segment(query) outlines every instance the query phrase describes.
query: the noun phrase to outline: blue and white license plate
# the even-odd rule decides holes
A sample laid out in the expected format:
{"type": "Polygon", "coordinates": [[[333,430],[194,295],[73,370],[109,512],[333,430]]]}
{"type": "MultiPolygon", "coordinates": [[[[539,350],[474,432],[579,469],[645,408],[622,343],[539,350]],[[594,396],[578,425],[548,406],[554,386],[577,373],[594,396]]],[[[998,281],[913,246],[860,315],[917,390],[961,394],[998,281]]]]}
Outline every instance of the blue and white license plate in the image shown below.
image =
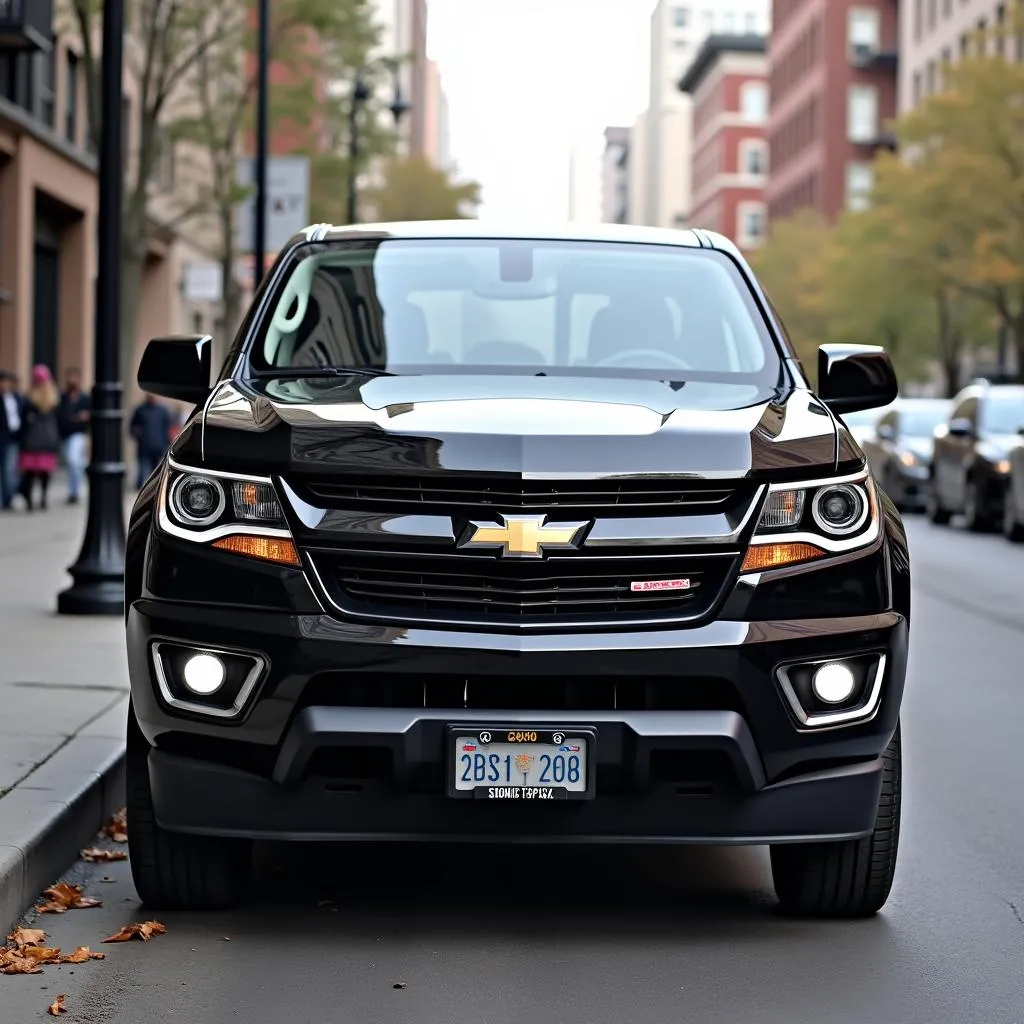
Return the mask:
{"type": "Polygon", "coordinates": [[[466,798],[527,801],[531,800],[590,799],[593,794],[591,755],[594,739],[593,730],[517,728],[456,728],[450,729],[449,796],[466,798]]]}

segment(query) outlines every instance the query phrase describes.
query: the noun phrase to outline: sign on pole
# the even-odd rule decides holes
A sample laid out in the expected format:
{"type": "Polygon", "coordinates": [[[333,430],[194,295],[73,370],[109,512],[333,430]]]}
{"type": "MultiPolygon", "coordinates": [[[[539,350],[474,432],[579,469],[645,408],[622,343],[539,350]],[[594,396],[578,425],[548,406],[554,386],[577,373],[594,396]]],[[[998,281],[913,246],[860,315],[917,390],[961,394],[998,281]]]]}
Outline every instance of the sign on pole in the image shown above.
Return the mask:
{"type": "MultiPolygon", "coordinates": [[[[306,227],[309,222],[309,158],[291,157],[269,157],[266,205],[266,246],[268,253],[280,251],[294,234],[306,227]]],[[[239,204],[237,215],[237,245],[242,252],[251,252],[254,244],[254,211],[256,199],[254,169],[255,160],[247,158],[239,161],[237,179],[239,186],[250,189],[248,197],[239,204]]]]}
{"type": "Polygon", "coordinates": [[[185,264],[183,276],[183,290],[186,299],[190,301],[218,302],[223,298],[223,273],[221,263],[210,262],[185,264]]]}

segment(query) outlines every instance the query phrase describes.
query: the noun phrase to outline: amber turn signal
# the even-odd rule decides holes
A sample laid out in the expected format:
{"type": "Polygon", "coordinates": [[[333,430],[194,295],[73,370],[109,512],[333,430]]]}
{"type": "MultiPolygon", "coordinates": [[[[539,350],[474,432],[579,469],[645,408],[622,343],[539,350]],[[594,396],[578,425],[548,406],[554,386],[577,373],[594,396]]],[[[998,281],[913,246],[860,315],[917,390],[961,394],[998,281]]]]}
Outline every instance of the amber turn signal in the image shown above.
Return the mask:
{"type": "Polygon", "coordinates": [[[826,553],[816,546],[802,542],[793,542],[789,543],[775,543],[752,545],[748,549],[742,565],[741,572],[754,572],[777,568],[822,557],[826,553]]]}
{"type": "Polygon", "coordinates": [[[238,534],[227,536],[213,543],[213,548],[265,561],[297,566],[302,564],[294,544],[291,539],[238,534]]]}

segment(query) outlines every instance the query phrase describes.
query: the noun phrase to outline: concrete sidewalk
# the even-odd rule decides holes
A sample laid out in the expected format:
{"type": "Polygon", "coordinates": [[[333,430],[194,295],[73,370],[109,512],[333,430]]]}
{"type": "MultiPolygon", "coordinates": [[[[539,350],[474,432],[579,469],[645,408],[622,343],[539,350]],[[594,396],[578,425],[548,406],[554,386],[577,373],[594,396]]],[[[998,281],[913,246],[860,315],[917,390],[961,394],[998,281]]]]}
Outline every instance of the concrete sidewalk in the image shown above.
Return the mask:
{"type": "Polygon", "coordinates": [[[66,490],[59,479],[55,482],[48,512],[0,511],[0,930],[0,938],[30,902],[62,873],[94,835],[106,814],[123,802],[123,754],[128,685],[122,618],[57,616],[56,595],[72,582],[66,570],[78,555],[84,531],[85,505],[66,506],[66,490]]]}

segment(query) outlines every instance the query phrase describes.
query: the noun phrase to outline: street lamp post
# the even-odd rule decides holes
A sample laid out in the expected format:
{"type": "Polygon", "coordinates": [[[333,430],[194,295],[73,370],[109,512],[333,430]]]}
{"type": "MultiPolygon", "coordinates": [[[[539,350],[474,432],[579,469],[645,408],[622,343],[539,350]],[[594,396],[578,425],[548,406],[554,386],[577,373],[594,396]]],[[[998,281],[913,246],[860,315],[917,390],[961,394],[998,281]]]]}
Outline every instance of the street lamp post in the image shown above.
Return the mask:
{"type": "Polygon", "coordinates": [[[101,132],[99,162],[98,269],[95,301],[94,378],[92,401],[88,507],[85,535],[78,559],[68,570],[75,583],[58,595],[57,609],[60,614],[123,614],[125,564],[124,487],[122,386],[119,373],[120,311],[120,255],[122,232],[122,104],[124,0],[105,0],[103,7],[101,67],[101,132]]]}
{"type": "MultiPolygon", "coordinates": [[[[360,122],[360,113],[372,95],[372,90],[366,81],[365,72],[360,69],[356,74],[352,89],[349,106],[348,143],[347,221],[350,225],[358,222],[358,178],[361,153],[360,122]]],[[[397,126],[410,108],[409,103],[403,98],[398,73],[398,64],[392,67],[394,78],[394,94],[389,109],[397,126]]]]}
{"type": "Polygon", "coordinates": [[[253,290],[255,294],[264,276],[266,253],[266,220],[269,132],[269,35],[270,27],[269,0],[260,0],[259,4],[257,88],[257,122],[256,129],[255,178],[256,192],[254,206],[254,275],[253,290]]]}

